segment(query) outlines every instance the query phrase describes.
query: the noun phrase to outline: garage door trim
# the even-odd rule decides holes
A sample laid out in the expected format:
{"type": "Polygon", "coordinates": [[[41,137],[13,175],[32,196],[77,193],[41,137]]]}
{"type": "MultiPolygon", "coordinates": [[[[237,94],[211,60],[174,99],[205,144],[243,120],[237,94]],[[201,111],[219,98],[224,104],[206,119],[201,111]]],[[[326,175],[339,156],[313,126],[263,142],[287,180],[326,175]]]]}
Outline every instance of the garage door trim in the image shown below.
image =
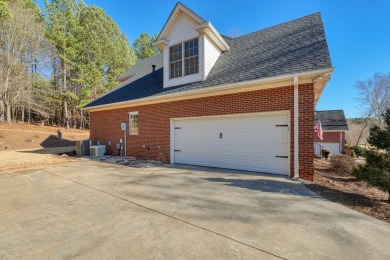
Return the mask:
{"type": "Polygon", "coordinates": [[[188,120],[192,120],[211,118],[217,118],[240,117],[251,116],[282,115],[287,115],[288,125],[289,131],[287,131],[288,136],[287,143],[288,165],[288,176],[291,176],[291,167],[290,169],[291,161],[291,156],[290,149],[291,144],[290,135],[291,137],[290,128],[290,110],[280,110],[282,111],[263,112],[247,113],[229,114],[221,115],[201,116],[187,117],[171,118],[170,121],[170,163],[174,165],[175,159],[175,153],[174,149],[175,139],[175,121],[188,120]]]}

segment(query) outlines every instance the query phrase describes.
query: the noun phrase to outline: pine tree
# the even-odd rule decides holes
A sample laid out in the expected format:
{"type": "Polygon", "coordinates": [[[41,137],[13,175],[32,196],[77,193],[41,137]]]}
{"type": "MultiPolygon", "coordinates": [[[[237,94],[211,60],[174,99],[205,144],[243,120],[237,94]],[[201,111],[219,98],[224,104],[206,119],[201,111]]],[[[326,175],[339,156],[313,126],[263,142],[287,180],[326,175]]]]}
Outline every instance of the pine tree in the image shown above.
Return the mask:
{"type": "Polygon", "coordinates": [[[151,57],[159,53],[159,50],[153,46],[153,45],[157,38],[157,35],[153,36],[151,36],[147,33],[142,33],[139,37],[139,38],[134,41],[133,46],[135,50],[138,59],[143,59],[151,57]]]}
{"type": "MultiPolygon", "coordinates": [[[[53,58],[54,72],[53,83],[61,89],[61,93],[63,108],[63,121],[69,122],[72,119],[79,118],[82,120],[84,117],[80,108],[99,96],[103,93],[117,84],[117,77],[136,62],[136,58],[134,52],[130,46],[127,38],[120,30],[116,23],[99,7],[86,5],[83,1],[78,2],[75,0],[51,0],[50,2],[46,1],[44,15],[47,28],[47,37],[54,43],[58,55],[53,58]]],[[[82,126],[84,122],[80,122],[82,126]]]]}
{"type": "Polygon", "coordinates": [[[78,15],[79,17],[79,8],[78,3],[74,0],[53,0],[49,2],[45,0],[45,20],[47,29],[46,34],[47,38],[53,43],[59,55],[61,70],[61,74],[62,90],[61,88],[63,107],[63,121],[68,127],[70,116],[68,110],[68,99],[73,97],[71,91],[68,90],[68,85],[71,84],[70,72],[77,64],[74,63],[75,58],[80,54],[81,47],[76,37],[79,30],[78,15]]]}

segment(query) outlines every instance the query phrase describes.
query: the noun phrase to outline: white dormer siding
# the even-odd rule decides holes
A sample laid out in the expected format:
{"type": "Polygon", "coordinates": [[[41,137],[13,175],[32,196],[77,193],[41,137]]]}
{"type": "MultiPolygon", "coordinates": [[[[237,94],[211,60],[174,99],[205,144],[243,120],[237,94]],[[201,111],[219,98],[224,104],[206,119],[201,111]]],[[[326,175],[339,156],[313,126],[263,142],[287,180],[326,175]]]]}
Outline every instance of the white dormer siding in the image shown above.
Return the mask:
{"type": "Polygon", "coordinates": [[[221,53],[221,52],[217,46],[212,42],[210,40],[207,36],[204,36],[204,52],[205,56],[204,58],[205,62],[204,69],[205,67],[204,75],[204,79],[206,79],[209,73],[214,65],[218,59],[221,53]]]}
{"type": "MultiPolygon", "coordinates": [[[[187,14],[183,13],[167,38],[168,46],[164,48],[164,88],[169,87],[176,86],[193,82],[200,81],[204,80],[204,36],[201,36],[197,30],[195,29],[198,24],[191,18],[187,14]],[[188,75],[184,75],[184,70],[182,71],[183,75],[180,77],[170,79],[170,68],[169,51],[171,46],[190,40],[198,37],[199,43],[198,51],[199,57],[199,72],[195,74],[188,75]]],[[[184,48],[183,51],[184,54],[184,48]]]]}
{"type": "Polygon", "coordinates": [[[215,29],[210,22],[207,22],[182,4],[178,3],[175,7],[159,35],[154,45],[163,52],[164,82],[164,88],[176,86],[205,80],[222,52],[229,50],[229,47],[221,35],[215,29]],[[197,58],[193,42],[188,44],[189,50],[186,54],[185,49],[185,42],[196,39],[198,39],[198,56],[197,58]],[[182,57],[181,61],[182,67],[180,67],[180,60],[179,56],[180,50],[177,46],[173,49],[172,62],[170,60],[170,48],[178,44],[182,44],[182,57]],[[198,57],[198,72],[194,74],[185,75],[185,71],[186,61],[190,69],[187,73],[195,72],[194,62],[198,57]],[[171,63],[174,69],[171,75],[170,67],[171,63]],[[184,55],[192,55],[186,57],[184,55]],[[180,75],[180,68],[182,69],[180,75]]]}

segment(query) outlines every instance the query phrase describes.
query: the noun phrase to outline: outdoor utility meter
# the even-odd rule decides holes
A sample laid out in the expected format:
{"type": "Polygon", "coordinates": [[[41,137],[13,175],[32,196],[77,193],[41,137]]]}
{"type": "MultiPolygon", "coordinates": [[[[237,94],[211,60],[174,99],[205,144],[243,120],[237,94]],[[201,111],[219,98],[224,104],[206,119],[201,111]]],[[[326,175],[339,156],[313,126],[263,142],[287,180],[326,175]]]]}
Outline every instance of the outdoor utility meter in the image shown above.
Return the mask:
{"type": "Polygon", "coordinates": [[[121,130],[125,131],[126,129],[126,123],[121,123],[121,130]]]}

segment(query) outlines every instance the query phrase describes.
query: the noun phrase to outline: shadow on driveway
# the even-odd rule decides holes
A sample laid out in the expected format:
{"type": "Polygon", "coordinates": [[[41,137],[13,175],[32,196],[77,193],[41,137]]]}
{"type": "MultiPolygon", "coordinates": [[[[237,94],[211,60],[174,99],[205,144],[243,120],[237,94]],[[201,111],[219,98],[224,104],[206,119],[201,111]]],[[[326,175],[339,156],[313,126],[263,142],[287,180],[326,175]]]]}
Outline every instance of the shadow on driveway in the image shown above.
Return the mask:
{"type": "Polygon", "coordinates": [[[200,179],[207,181],[218,183],[228,186],[241,188],[256,191],[285,194],[289,195],[306,196],[324,199],[307,188],[299,181],[294,181],[283,175],[255,172],[226,169],[207,167],[187,165],[175,164],[167,167],[184,170],[188,170],[188,174],[197,174],[208,176],[200,179]],[[210,177],[210,173],[215,176],[210,177]]]}
{"type": "Polygon", "coordinates": [[[310,190],[306,188],[299,182],[285,181],[281,181],[269,179],[268,180],[258,179],[249,180],[247,179],[218,178],[205,178],[205,180],[213,182],[218,182],[228,186],[232,186],[246,189],[264,192],[278,193],[292,195],[307,196],[314,197],[318,198],[319,196],[314,194],[310,190]]]}

